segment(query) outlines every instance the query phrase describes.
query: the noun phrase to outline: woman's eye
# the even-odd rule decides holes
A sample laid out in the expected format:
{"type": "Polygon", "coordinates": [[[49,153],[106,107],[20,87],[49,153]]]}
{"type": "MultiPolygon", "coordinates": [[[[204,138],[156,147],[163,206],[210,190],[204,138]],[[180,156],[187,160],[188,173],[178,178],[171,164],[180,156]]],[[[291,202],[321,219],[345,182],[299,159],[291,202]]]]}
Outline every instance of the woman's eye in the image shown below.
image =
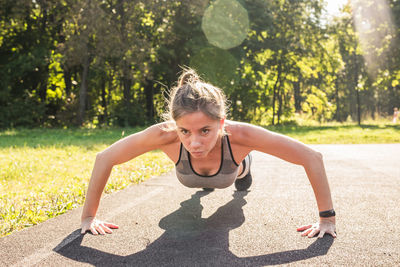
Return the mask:
{"type": "Polygon", "coordinates": [[[205,134],[209,133],[209,129],[204,129],[203,128],[202,133],[205,134]]]}
{"type": "Polygon", "coordinates": [[[186,130],[181,130],[181,132],[184,136],[185,135],[189,132],[186,130]]]}

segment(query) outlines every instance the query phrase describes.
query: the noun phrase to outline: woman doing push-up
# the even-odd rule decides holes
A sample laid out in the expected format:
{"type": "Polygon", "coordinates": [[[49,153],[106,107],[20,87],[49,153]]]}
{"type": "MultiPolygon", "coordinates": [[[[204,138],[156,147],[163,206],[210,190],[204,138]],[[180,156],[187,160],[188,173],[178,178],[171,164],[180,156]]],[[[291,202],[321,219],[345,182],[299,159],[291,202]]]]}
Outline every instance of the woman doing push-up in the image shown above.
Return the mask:
{"type": "Polygon", "coordinates": [[[115,224],[104,222],[95,218],[102,193],[112,170],[113,166],[126,162],[142,154],[153,150],[160,149],[175,163],[176,175],[179,180],[184,186],[209,190],[216,188],[225,188],[235,184],[236,190],[245,192],[252,185],[251,164],[251,151],[255,150],[272,155],[289,162],[303,166],[314,191],[320,216],[319,222],[296,229],[304,236],[312,237],[317,235],[322,238],[326,232],[336,238],[335,225],[335,215],[329,186],[321,154],[302,143],[290,138],[250,124],[228,120],[226,118],[227,112],[226,99],[222,90],[201,80],[194,70],[186,69],[179,78],[177,86],[173,88],[168,101],[168,110],[165,122],[154,125],[140,132],[133,134],[118,141],[97,155],[89,185],[83,210],[81,220],[82,233],[89,231],[96,235],[99,234],[112,233],[112,229],[119,228],[115,224]]]}

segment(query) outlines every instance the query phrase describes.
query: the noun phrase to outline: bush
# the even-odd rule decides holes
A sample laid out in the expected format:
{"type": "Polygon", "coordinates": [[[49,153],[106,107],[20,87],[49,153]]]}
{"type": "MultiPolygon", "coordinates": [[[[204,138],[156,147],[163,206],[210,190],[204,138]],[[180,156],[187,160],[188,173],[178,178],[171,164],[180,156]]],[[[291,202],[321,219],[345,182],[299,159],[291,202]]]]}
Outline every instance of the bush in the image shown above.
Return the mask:
{"type": "Polygon", "coordinates": [[[0,128],[10,128],[22,126],[27,127],[33,127],[41,124],[43,118],[45,114],[45,104],[39,102],[33,98],[28,96],[24,96],[23,98],[17,98],[12,100],[4,105],[0,105],[0,128]]]}

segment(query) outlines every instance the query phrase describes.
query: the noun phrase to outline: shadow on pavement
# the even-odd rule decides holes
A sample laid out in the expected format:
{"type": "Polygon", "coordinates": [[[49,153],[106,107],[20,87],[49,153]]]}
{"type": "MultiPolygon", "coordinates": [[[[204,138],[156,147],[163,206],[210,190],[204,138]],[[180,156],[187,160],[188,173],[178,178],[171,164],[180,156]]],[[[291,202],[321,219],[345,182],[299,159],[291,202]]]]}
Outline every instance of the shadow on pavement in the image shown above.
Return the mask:
{"type": "Polygon", "coordinates": [[[97,266],[150,265],[171,265],[175,266],[196,265],[239,265],[262,266],[289,263],[327,254],[333,242],[333,238],[326,236],[322,239],[318,239],[306,249],[293,250],[252,257],[236,257],[229,249],[229,231],[241,226],[245,220],[242,207],[247,203],[244,198],[248,192],[235,192],[232,200],[217,210],[214,214],[207,218],[202,218],[201,213],[203,208],[200,203],[200,198],[211,192],[198,191],[187,200],[181,203],[181,208],[161,219],[158,225],[166,231],[144,250],[128,256],[119,256],[81,245],[84,235],[80,236],[66,246],[59,248],[60,245],[52,249],[63,256],[78,262],[87,263],[97,266]]]}

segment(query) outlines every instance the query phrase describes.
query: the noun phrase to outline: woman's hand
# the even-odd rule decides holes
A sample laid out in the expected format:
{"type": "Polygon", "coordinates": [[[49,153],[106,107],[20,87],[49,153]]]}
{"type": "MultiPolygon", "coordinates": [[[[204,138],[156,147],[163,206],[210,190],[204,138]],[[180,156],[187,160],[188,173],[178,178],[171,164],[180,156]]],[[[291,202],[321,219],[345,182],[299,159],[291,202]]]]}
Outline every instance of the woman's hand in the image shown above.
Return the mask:
{"type": "Polygon", "coordinates": [[[333,237],[336,238],[336,236],[335,217],[332,217],[328,218],[320,218],[320,221],[315,223],[311,225],[304,225],[298,228],[297,230],[298,232],[302,232],[301,236],[308,236],[309,238],[313,237],[318,234],[318,238],[322,238],[323,237],[325,233],[329,234],[333,237]]]}
{"type": "Polygon", "coordinates": [[[82,221],[81,225],[82,231],[81,229],[81,234],[85,234],[88,230],[89,232],[90,230],[93,235],[97,235],[99,234],[103,235],[107,233],[111,234],[113,232],[112,229],[117,229],[120,227],[116,225],[111,223],[105,222],[98,220],[94,217],[88,217],[83,220],[82,221]]]}

